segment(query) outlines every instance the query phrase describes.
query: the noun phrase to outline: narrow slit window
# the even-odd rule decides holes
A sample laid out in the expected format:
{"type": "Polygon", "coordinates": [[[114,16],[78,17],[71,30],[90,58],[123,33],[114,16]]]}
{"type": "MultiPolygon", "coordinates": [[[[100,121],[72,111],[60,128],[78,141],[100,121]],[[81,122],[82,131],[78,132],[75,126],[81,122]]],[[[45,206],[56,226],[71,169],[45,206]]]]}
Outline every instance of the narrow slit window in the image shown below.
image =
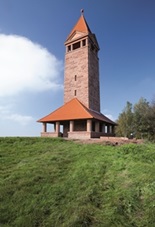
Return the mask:
{"type": "Polygon", "coordinates": [[[74,91],[74,96],[78,95],[77,94],[77,90],[74,91]]]}
{"type": "Polygon", "coordinates": [[[77,76],[76,74],[74,78],[75,80],[76,82],[77,80],[77,76]]]}

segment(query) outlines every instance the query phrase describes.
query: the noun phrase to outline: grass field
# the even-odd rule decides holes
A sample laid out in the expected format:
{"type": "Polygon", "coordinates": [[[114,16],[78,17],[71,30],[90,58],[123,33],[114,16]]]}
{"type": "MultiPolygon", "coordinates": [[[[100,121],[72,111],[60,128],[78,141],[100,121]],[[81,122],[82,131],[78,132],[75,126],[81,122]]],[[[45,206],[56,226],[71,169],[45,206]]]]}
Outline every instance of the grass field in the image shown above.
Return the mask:
{"type": "Polygon", "coordinates": [[[0,227],[85,227],[89,226],[100,227],[119,227],[123,226],[132,227],[155,227],[155,144],[130,144],[119,146],[107,146],[100,144],[81,144],[61,139],[41,138],[22,138],[0,138],[0,223],[0,227]]]}

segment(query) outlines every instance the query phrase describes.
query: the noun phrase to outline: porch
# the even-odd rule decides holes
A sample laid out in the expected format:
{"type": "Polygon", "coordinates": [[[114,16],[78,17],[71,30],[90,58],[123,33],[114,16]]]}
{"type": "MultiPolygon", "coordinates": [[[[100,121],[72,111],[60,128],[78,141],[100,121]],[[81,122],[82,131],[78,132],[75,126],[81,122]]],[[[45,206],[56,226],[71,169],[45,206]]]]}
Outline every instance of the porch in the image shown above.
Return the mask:
{"type": "Polygon", "coordinates": [[[115,135],[114,130],[114,125],[104,122],[94,119],[83,119],[79,120],[62,121],[52,122],[44,122],[43,125],[43,129],[41,133],[41,136],[44,137],[66,137],[72,139],[82,139],[99,138],[102,136],[113,136],[115,135]],[[47,131],[47,124],[54,124],[53,131],[47,131]],[[61,132],[60,130],[61,127],[61,132]]]}

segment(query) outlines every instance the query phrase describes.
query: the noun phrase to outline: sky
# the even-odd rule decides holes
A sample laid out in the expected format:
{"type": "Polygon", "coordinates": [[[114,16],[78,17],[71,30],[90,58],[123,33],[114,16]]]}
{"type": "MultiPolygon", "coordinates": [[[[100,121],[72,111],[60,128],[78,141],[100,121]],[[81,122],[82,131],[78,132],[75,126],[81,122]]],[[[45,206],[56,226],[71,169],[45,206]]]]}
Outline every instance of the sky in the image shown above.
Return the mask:
{"type": "Polygon", "coordinates": [[[124,108],[128,100],[134,105],[142,97],[151,102],[155,94],[155,0],[48,0],[0,0],[0,136],[39,136],[42,129],[42,125],[36,121],[63,105],[64,56],[65,52],[64,42],[81,15],[80,10],[84,8],[84,16],[91,30],[96,36],[100,47],[99,56],[100,86],[101,112],[115,121],[124,108]]]}

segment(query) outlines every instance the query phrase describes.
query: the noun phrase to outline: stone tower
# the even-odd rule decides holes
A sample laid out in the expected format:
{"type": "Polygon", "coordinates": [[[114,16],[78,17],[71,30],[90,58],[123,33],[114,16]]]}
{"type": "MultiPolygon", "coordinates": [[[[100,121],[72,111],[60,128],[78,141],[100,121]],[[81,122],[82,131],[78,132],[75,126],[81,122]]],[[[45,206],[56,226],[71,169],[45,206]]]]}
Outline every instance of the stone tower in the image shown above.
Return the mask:
{"type": "Polygon", "coordinates": [[[95,34],[92,33],[86,21],[82,12],[81,16],[69,35],[65,43],[66,48],[65,59],[64,85],[64,103],[66,103],[72,99],[76,98],[84,104],[88,108],[100,112],[100,100],[99,77],[99,61],[98,56],[99,46],[95,34]]]}
{"type": "Polygon", "coordinates": [[[44,117],[37,121],[43,124],[43,129],[40,136],[53,137],[61,137],[59,136],[67,137],[71,139],[82,139],[99,138],[103,136],[114,136],[114,128],[116,123],[111,120],[104,115],[100,111],[100,100],[99,77],[99,61],[98,56],[99,46],[95,34],[92,33],[85,19],[82,10],[82,13],[78,21],[67,38],[65,44],[66,48],[65,59],[64,84],[64,104],[60,107],[44,117]],[[53,124],[53,132],[47,132],[47,124],[53,124]],[[59,131],[61,127],[63,130],[59,131]]]}

